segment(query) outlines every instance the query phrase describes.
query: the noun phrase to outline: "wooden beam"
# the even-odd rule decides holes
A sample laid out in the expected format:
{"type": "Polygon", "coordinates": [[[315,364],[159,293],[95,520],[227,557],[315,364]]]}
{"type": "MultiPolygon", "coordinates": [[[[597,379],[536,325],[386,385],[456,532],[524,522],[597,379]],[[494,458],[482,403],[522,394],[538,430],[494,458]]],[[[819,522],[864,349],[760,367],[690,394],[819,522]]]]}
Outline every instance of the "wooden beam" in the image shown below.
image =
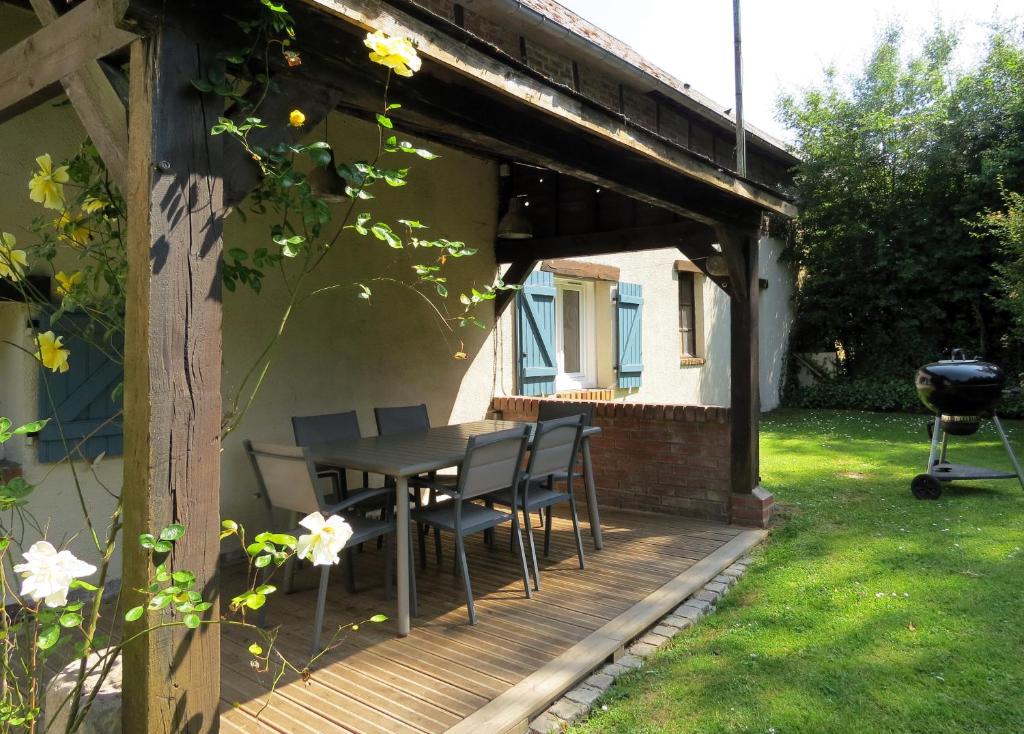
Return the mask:
{"type": "Polygon", "coordinates": [[[741,299],[733,292],[730,307],[731,396],[730,409],[731,453],[731,489],[733,494],[750,495],[759,485],[759,423],[760,411],[759,388],[759,306],[758,265],[758,237],[755,231],[741,236],[733,234],[730,244],[741,264],[742,271],[736,275],[741,277],[746,296],[741,299]]]}
{"type": "MultiPolygon", "coordinates": [[[[123,195],[127,195],[127,182],[126,178],[128,141],[127,112],[125,104],[114,88],[98,60],[89,60],[60,80],[61,85],[90,138],[97,149],[112,180],[123,195]]],[[[33,9],[44,27],[54,23],[60,17],[50,0],[30,0],[33,9]]]]}
{"type": "Polygon", "coordinates": [[[796,207],[781,196],[773,194],[651,134],[625,124],[623,120],[551,85],[518,71],[421,21],[378,0],[302,0],[305,4],[318,8],[364,30],[382,30],[391,35],[403,36],[413,40],[421,56],[440,65],[522,105],[533,108],[581,132],[602,138],[608,145],[641,155],[663,166],[735,197],[790,217],[796,215],[796,207]]]}
{"type": "MultiPolygon", "coordinates": [[[[307,134],[310,129],[319,125],[338,104],[341,98],[341,92],[332,86],[306,77],[300,69],[284,71],[274,77],[275,87],[251,115],[261,118],[268,127],[254,130],[249,135],[250,144],[257,147],[290,140],[296,142],[307,134]],[[298,129],[289,125],[289,112],[299,106],[306,117],[305,125],[298,129]]],[[[260,169],[241,145],[233,144],[225,150],[224,173],[225,186],[224,207],[231,208],[237,206],[259,183],[260,169]]],[[[235,121],[240,122],[241,115],[234,115],[235,121]]]]}
{"type": "MultiPolygon", "coordinates": [[[[124,502],[124,589],[144,588],[152,581],[153,567],[135,541],[141,533],[157,531],[175,521],[188,528],[166,562],[172,567],[196,573],[197,587],[214,606],[203,617],[218,619],[217,559],[219,554],[221,377],[221,319],[222,187],[220,175],[223,137],[210,137],[209,129],[221,113],[221,98],[201,96],[189,83],[215,64],[215,51],[200,41],[198,35],[164,24],[131,45],[130,130],[128,209],[128,311],[126,321],[124,502]]],[[[216,732],[220,691],[220,641],[218,625],[212,623],[192,632],[180,627],[157,629],[128,644],[124,656],[123,730],[127,732],[216,732]]],[[[127,625],[129,635],[160,620],[160,611],[127,625]]]]}
{"type": "Polygon", "coordinates": [[[748,284],[747,265],[745,257],[746,243],[749,235],[734,228],[719,224],[714,227],[718,243],[722,249],[722,254],[726,261],[729,272],[729,281],[732,285],[732,295],[742,301],[747,298],[749,291],[748,284]]]}
{"type": "Polygon", "coordinates": [[[497,240],[495,248],[497,262],[510,262],[527,259],[539,260],[554,258],[561,258],[677,247],[688,241],[699,243],[714,241],[714,234],[710,228],[700,223],[691,221],[616,230],[529,240],[497,240]]]}
{"type": "Polygon", "coordinates": [[[41,102],[51,95],[52,86],[79,69],[85,64],[127,46],[137,36],[114,26],[114,12],[106,0],[86,0],[19,43],[0,54],[0,116],[27,100],[41,102]]]}
{"type": "MultiPolygon", "coordinates": [[[[537,264],[537,260],[514,260],[502,278],[503,282],[508,285],[522,286],[525,281],[537,264]]],[[[497,292],[494,302],[495,316],[495,323],[499,320],[514,298],[516,291],[511,290],[497,292]]]]}

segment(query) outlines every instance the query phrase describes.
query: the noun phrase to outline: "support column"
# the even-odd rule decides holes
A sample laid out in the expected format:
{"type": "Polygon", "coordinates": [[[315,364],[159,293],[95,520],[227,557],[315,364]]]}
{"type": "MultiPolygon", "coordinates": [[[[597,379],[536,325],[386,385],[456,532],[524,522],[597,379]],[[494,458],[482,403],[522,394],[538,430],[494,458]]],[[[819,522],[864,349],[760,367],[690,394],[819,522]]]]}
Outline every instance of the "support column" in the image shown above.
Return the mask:
{"type": "Polygon", "coordinates": [[[733,286],[730,291],[731,371],[730,435],[731,443],[731,487],[730,520],[738,524],[766,528],[772,515],[774,497],[759,486],[759,424],[760,410],[759,387],[759,319],[758,240],[756,233],[719,230],[719,238],[730,265],[730,277],[733,286]]]}
{"type": "MultiPolygon", "coordinates": [[[[149,584],[154,570],[136,542],[140,533],[155,532],[175,521],[188,527],[167,561],[172,568],[194,571],[198,587],[214,605],[203,617],[216,620],[219,515],[221,388],[221,284],[219,266],[222,248],[221,138],[212,138],[208,131],[219,115],[220,97],[200,95],[190,84],[213,59],[214,52],[201,46],[197,35],[163,24],[132,44],[128,186],[128,282],[126,330],[124,509],[124,584],[126,592],[149,584]]],[[[215,732],[218,726],[217,710],[220,691],[220,641],[218,625],[205,625],[192,632],[180,627],[157,630],[130,644],[124,653],[123,731],[156,734],[215,732]]],[[[160,620],[158,611],[127,627],[129,635],[160,620]]]]}

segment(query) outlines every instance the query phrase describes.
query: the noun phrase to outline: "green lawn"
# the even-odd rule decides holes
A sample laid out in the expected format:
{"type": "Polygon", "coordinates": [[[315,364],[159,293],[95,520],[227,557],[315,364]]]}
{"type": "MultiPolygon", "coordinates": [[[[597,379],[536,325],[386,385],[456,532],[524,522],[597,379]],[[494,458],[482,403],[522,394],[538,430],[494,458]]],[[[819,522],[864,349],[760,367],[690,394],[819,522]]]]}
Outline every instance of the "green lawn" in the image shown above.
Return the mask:
{"type": "MultiPolygon", "coordinates": [[[[761,448],[763,485],[776,495],[780,517],[770,539],[755,553],[752,568],[712,614],[660,652],[642,669],[622,678],[599,703],[607,706],[574,732],[774,732],[1024,732],[1024,492],[1015,480],[947,486],[940,501],[918,501],[909,492],[909,481],[926,464],[928,448],[923,416],[824,411],[779,411],[764,418],[761,448]]],[[[987,424],[979,434],[952,443],[950,457],[954,462],[1009,467],[994,427],[987,424]]],[[[1024,424],[1008,424],[1012,442],[1024,458],[1024,424]]]]}

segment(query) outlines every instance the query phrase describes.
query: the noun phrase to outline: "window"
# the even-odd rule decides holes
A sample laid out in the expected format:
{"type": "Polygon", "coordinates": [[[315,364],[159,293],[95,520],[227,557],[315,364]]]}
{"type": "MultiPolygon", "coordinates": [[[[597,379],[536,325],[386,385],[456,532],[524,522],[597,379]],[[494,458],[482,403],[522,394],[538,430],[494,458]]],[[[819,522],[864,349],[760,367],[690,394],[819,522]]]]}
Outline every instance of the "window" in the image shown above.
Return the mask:
{"type": "Polygon", "coordinates": [[[555,322],[557,362],[556,390],[567,390],[594,387],[596,383],[593,306],[593,282],[556,279],[555,322]]]}
{"type": "Polygon", "coordinates": [[[695,287],[695,278],[693,272],[678,272],[679,304],[679,320],[681,353],[684,358],[697,358],[697,333],[695,287]]]}

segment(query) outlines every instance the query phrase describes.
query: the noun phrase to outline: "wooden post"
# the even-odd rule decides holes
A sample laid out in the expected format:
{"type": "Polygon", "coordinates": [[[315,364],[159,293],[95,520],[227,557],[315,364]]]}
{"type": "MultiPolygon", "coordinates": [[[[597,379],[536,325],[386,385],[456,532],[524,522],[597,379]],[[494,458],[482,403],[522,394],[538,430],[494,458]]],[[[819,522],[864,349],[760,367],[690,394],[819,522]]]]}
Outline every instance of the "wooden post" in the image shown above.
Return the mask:
{"type": "Polygon", "coordinates": [[[773,504],[773,496],[759,487],[759,313],[758,238],[756,233],[720,230],[720,243],[724,249],[732,249],[732,260],[741,263],[740,271],[730,276],[734,281],[740,277],[745,282],[735,283],[731,291],[730,317],[731,335],[731,392],[730,415],[731,441],[731,521],[745,525],[766,526],[770,518],[773,504]]]}
{"type": "MultiPolygon", "coordinates": [[[[189,83],[213,60],[214,52],[203,47],[196,35],[162,24],[131,45],[131,62],[128,224],[129,275],[126,328],[124,511],[125,524],[124,585],[128,590],[147,586],[154,571],[138,546],[137,536],[179,521],[188,529],[167,560],[172,568],[193,571],[204,596],[215,604],[203,617],[217,620],[217,575],[219,515],[221,388],[221,284],[219,267],[222,245],[221,139],[208,133],[221,111],[220,97],[200,95],[189,83]]],[[[130,644],[125,651],[123,719],[124,732],[168,733],[217,731],[220,684],[220,639],[217,625],[206,625],[192,633],[180,627],[157,630],[130,644]]],[[[161,619],[153,612],[128,628],[130,634],[161,619]]]]}

